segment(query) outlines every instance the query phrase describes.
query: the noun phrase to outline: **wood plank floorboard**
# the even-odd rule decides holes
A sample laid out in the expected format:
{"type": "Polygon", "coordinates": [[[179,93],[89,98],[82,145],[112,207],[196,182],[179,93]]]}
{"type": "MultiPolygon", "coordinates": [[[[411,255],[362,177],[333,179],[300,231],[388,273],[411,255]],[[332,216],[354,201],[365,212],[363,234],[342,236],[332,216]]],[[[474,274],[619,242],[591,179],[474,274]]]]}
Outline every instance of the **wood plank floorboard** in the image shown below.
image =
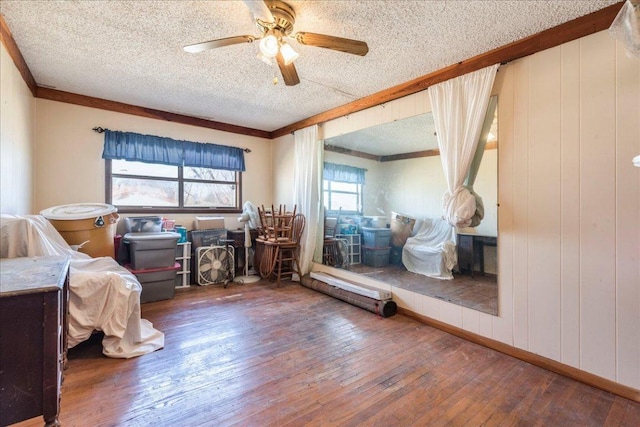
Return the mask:
{"type": "MultiPolygon", "coordinates": [[[[69,364],[63,384],[60,421],[64,427],[107,426],[379,426],[601,426],[639,426],[640,404],[561,376],[446,333],[401,315],[384,318],[288,281],[278,288],[264,280],[256,284],[200,287],[178,290],[174,299],[143,304],[142,315],[165,333],[165,349],[130,360],[110,359],[101,355],[101,336],[97,334],[69,351],[69,364]]],[[[16,424],[20,427],[42,426],[41,417],[16,424]]]]}
{"type": "Polygon", "coordinates": [[[484,276],[478,272],[472,277],[467,274],[462,274],[454,272],[452,280],[444,280],[432,278],[408,271],[403,265],[396,265],[390,264],[383,267],[373,267],[362,264],[349,265],[346,270],[375,279],[384,283],[420,294],[436,298],[479,311],[494,315],[498,313],[498,293],[497,276],[488,274],[484,276]]]}

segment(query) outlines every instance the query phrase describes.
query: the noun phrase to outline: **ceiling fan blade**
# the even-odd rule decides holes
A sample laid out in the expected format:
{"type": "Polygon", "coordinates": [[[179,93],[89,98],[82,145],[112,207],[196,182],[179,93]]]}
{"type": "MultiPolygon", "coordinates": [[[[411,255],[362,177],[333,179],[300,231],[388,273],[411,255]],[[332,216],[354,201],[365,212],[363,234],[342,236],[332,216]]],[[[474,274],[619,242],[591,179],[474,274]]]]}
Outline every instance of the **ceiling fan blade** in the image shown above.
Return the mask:
{"type": "Polygon", "coordinates": [[[251,12],[255,18],[265,23],[273,23],[275,20],[268,6],[264,2],[263,0],[244,0],[244,2],[251,12]]]}
{"type": "Polygon", "coordinates": [[[285,61],[281,53],[277,52],[276,59],[284,81],[286,86],[293,86],[299,84],[300,82],[296,69],[293,63],[289,64],[290,65],[285,65],[285,61]]]}
{"type": "Polygon", "coordinates": [[[194,53],[198,53],[207,50],[241,43],[246,42],[250,43],[254,41],[256,37],[249,35],[243,35],[241,36],[237,36],[213,40],[185,46],[183,49],[187,52],[194,53]]]}
{"type": "Polygon", "coordinates": [[[368,46],[366,42],[321,34],[302,32],[298,32],[295,36],[296,40],[301,44],[325,48],[353,54],[357,55],[364,56],[368,53],[368,46]]]}

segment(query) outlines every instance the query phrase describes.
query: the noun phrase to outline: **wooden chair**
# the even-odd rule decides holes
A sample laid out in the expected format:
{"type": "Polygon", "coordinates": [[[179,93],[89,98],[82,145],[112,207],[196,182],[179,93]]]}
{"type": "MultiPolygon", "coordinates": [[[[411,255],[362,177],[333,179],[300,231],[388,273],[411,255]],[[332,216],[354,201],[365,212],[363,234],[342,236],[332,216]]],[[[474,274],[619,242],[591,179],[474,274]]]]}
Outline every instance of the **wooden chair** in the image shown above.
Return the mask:
{"type": "Polygon", "coordinates": [[[259,271],[262,278],[270,277],[278,260],[279,246],[274,244],[281,243],[290,243],[292,240],[292,235],[294,220],[296,213],[297,206],[295,204],[293,210],[288,211],[285,205],[279,205],[277,211],[272,204],[270,210],[266,209],[263,204],[258,210],[261,225],[260,234],[256,241],[261,250],[261,255],[259,261],[259,271]]]}
{"type": "Polygon", "coordinates": [[[263,204],[262,208],[258,207],[259,216],[261,224],[261,237],[266,240],[279,241],[290,240],[292,223],[296,213],[296,207],[295,205],[293,211],[286,211],[286,205],[280,205],[277,212],[272,204],[271,210],[266,210],[263,204]]]}
{"type": "Polygon", "coordinates": [[[262,261],[270,263],[260,272],[263,277],[275,278],[278,287],[283,276],[289,276],[293,277],[293,273],[301,276],[299,260],[299,251],[301,238],[306,224],[306,217],[302,214],[296,214],[293,219],[289,228],[290,234],[288,239],[264,241],[265,253],[269,253],[270,261],[267,261],[267,256],[263,255],[262,261]]]}
{"type": "Polygon", "coordinates": [[[325,216],[324,221],[324,234],[325,238],[334,238],[337,233],[340,222],[341,212],[342,207],[340,207],[338,211],[338,215],[334,218],[325,216]]]}
{"type": "Polygon", "coordinates": [[[324,224],[324,233],[323,256],[323,264],[327,265],[336,266],[342,264],[342,258],[338,247],[340,242],[335,237],[338,232],[338,228],[340,223],[341,209],[343,208],[339,207],[337,218],[330,218],[325,215],[324,224]]]}

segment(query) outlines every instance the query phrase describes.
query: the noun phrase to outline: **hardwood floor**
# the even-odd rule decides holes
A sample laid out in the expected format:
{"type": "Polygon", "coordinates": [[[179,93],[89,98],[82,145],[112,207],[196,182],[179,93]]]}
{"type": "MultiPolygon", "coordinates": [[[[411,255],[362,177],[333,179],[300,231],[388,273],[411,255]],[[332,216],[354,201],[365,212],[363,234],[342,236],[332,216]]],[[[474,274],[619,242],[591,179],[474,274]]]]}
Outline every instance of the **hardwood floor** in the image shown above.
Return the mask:
{"type": "MultiPolygon", "coordinates": [[[[484,425],[589,426],[616,425],[637,426],[640,419],[640,404],[574,381],[430,327],[401,315],[384,318],[290,282],[283,282],[281,287],[262,281],[255,284],[180,289],[172,300],[143,304],[143,316],[166,334],[165,349],[126,361],[102,357],[99,334],[71,350],[63,386],[60,421],[64,427],[81,426],[394,426],[484,425]]],[[[20,423],[21,427],[42,425],[41,417],[20,423]]]]}
{"type": "Polygon", "coordinates": [[[407,271],[405,267],[391,264],[384,267],[372,267],[361,264],[348,266],[349,271],[370,277],[396,287],[443,300],[490,314],[498,315],[498,291],[497,276],[488,274],[484,276],[477,273],[472,277],[468,274],[462,274],[454,272],[453,280],[442,280],[407,271]]]}

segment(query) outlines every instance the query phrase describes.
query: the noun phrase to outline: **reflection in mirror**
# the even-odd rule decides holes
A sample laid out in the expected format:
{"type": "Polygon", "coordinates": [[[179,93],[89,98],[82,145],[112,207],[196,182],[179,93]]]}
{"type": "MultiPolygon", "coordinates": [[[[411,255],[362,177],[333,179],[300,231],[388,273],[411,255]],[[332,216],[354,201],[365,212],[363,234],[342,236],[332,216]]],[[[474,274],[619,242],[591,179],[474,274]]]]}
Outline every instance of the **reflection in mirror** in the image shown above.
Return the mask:
{"type": "Polygon", "coordinates": [[[425,232],[431,227],[435,228],[442,216],[442,197],[447,187],[441,163],[432,113],[427,113],[325,139],[323,186],[325,213],[325,241],[322,262],[379,280],[388,284],[495,315],[498,311],[497,254],[497,99],[493,96],[482,133],[487,140],[473,188],[484,200],[485,216],[481,224],[474,228],[448,230],[450,237],[458,244],[450,252],[458,261],[453,270],[453,279],[445,280],[410,271],[415,263],[442,263],[441,254],[432,256],[431,252],[440,243],[437,229],[433,233],[425,232]],[[430,235],[437,235],[432,242],[430,235]]]}

